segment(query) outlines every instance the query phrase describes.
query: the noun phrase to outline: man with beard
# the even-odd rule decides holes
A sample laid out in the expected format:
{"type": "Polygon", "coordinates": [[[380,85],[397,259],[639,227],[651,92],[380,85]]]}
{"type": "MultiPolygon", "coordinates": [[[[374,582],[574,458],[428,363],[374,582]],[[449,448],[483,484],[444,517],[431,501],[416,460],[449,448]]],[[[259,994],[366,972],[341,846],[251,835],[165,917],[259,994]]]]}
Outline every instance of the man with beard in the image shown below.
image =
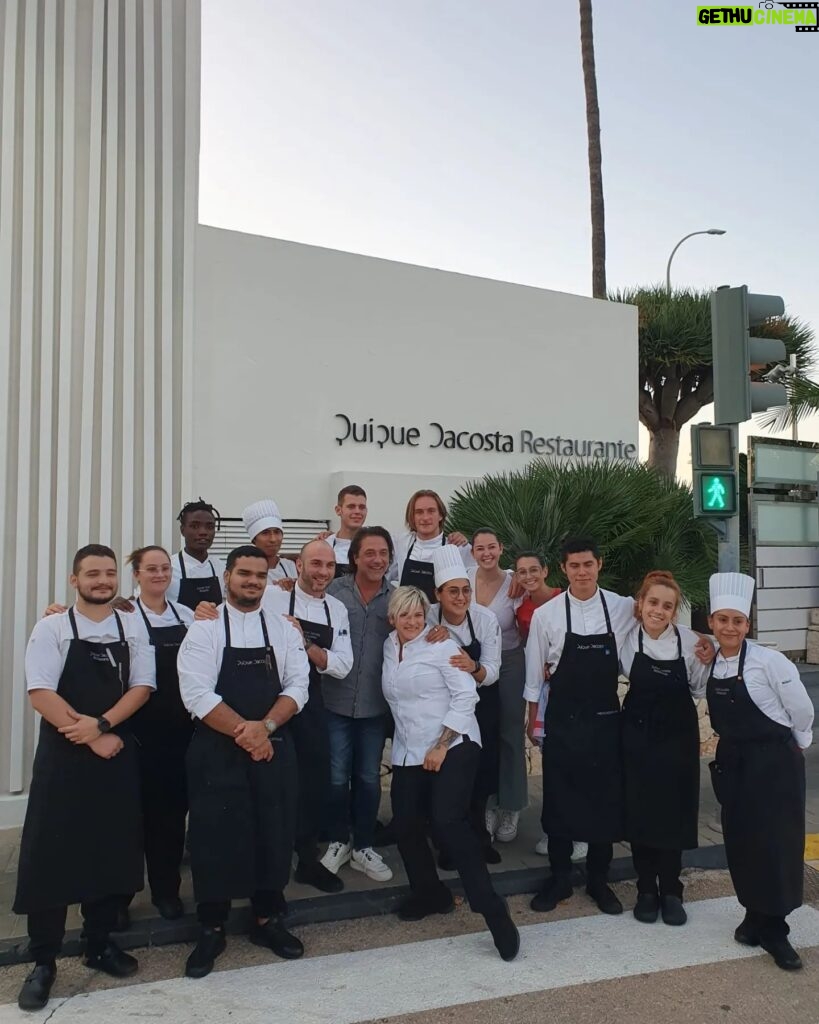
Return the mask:
{"type": "Polygon", "coordinates": [[[27,915],[30,951],[36,965],[23,984],[17,1003],[24,1011],[45,1007],[56,975],[56,958],[61,949],[68,905],[81,904],[87,942],[85,965],[118,978],[135,973],[138,960],[120,950],[110,939],[122,894],[143,888],[143,860],[138,771],[134,740],[127,728],[128,720],[148,699],[155,686],[154,656],[149,645],[139,640],[134,619],[111,610],[110,603],[119,589],[116,554],[108,547],[92,543],[76,552],[69,581],[78,596],[73,607],[39,621],[32,632],[25,658],[26,681],[32,707],[42,718],[22,840],[14,912],[27,915]]]}
{"type": "Polygon", "coordinates": [[[283,890],[288,879],[296,818],[296,765],[289,723],[308,698],[308,663],[300,633],[281,616],[260,609],[267,582],[268,563],[264,552],[250,544],[234,549],[228,557],[225,576],[226,600],[215,619],[193,623],[178,656],[179,689],[185,705],[198,721],[187,757],[189,788],[192,875],[201,934],[187,962],[185,975],[198,979],[208,974],[226,945],[224,930],[232,899],[250,897],[254,918],[250,941],[290,960],[303,955],[302,942],[285,930],[283,890]]]}

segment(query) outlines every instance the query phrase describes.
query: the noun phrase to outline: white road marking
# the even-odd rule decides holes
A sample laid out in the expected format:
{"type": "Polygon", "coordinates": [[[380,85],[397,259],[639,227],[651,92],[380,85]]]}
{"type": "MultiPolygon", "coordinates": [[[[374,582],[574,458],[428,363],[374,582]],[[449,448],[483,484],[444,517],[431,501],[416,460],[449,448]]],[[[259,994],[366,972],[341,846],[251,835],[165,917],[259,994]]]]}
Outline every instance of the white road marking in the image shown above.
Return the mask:
{"type": "MultiPolygon", "coordinates": [[[[731,935],[743,912],[733,897],[688,903],[689,923],[681,928],[639,924],[629,912],[621,917],[597,915],[526,926],[521,929],[521,955],[511,964],[499,960],[487,932],[338,954],[215,973],[200,981],[182,978],[151,982],[52,1001],[42,1013],[24,1014],[13,1005],[0,1006],[0,1022],[43,1022],[50,1016],[54,1024],[108,1024],[112,1021],[168,1020],[178,1024],[235,1021],[245,1024],[346,1024],[597,981],[757,956],[761,952],[735,943],[731,935]]],[[[792,941],[796,947],[819,945],[819,911],[805,906],[791,915],[792,941]]]]}

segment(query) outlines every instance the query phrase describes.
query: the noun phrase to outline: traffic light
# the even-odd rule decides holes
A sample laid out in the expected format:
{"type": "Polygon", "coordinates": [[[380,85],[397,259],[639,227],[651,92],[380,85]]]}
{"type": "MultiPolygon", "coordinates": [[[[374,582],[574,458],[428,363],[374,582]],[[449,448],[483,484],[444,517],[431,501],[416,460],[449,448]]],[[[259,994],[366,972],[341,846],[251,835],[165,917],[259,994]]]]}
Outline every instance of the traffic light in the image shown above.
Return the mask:
{"type": "Polygon", "coordinates": [[[697,517],[720,519],[730,519],[738,513],[736,453],[732,427],[726,426],[692,425],[691,432],[694,503],[694,510],[697,517]]]}
{"type": "Polygon", "coordinates": [[[713,292],[711,304],[715,424],[743,423],[755,413],[789,403],[784,385],[751,380],[750,374],[752,369],[787,360],[786,350],[783,341],[750,337],[749,328],[784,314],[784,301],[780,296],[752,294],[745,285],[738,287],[722,287],[713,292]]]}

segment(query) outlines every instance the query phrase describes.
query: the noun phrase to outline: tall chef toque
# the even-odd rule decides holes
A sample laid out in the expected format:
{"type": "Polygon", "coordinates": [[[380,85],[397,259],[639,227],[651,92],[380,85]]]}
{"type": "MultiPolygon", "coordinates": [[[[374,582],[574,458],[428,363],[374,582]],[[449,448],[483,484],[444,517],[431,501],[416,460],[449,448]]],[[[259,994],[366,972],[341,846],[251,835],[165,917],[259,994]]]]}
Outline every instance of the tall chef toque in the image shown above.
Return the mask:
{"type": "Polygon", "coordinates": [[[749,618],[755,585],[755,581],[752,577],[739,573],[715,573],[710,578],[710,608],[711,614],[721,610],[732,610],[740,612],[749,618]]]}
{"type": "Polygon", "coordinates": [[[467,579],[467,574],[459,547],[447,544],[435,549],[433,553],[434,577],[436,589],[454,579],[467,579]]]}
{"type": "Polygon", "coordinates": [[[264,499],[247,506],[243,511],[242,516],[247,533],[251,541],[259,534],[268,529],[275,528],[281,530],[283,525],[278,506],[272,499],[264,499]]]}

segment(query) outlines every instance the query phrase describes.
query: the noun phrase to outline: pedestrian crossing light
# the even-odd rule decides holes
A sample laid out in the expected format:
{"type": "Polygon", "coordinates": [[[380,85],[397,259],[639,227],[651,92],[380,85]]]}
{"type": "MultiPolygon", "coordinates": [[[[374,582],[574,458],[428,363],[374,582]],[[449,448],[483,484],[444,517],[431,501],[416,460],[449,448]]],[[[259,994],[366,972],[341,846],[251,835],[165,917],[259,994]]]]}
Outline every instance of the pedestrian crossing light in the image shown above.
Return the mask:
{"type": "Polygon", "coordinates": [[[736,510],[736,482],[733,475],[703,472],[699,478],[701,514],[719,516],[726,518],[735,514],[736,510]]]}
{"type": "Polygon", "coordinates": [[[737,491],[736,447],[733,438],[733,426],[698,425],[691,426],[692,458],[695,516],[718,519],[729,519],[736,515],[738,506],[737,491]]]}
{"type": "Polygon", "coordinates": [[[737,287],[722,287],[713,292],[711,305],[715,423],[720,424],[742,423],[750,419],[753,414],[775,407],[788,405],[786,388],[781,384],[751,380],[751,372],[788,359],[784,344],[781,340],[751,337],[750,328],[784,314],[784,301],[781,296],[752,294],[745,285],[737,287]]]}

